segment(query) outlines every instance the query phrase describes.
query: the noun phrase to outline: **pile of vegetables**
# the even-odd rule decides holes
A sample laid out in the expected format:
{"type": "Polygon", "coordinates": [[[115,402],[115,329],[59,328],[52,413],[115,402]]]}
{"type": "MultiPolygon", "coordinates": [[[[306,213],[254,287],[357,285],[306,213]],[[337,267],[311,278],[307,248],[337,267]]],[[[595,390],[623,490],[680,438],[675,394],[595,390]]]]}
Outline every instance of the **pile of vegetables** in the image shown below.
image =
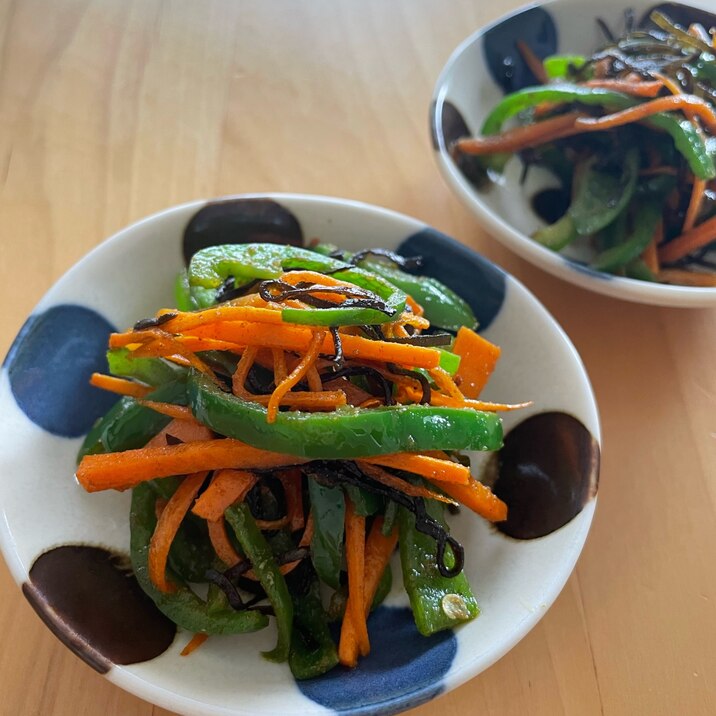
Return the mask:
{"type": "Polygon", "coordinates": [[[475,618],[479,608],[463,571],[464,549],[449,532],[443,510],[462,505],[491,521],[505,520],[508,507],[472,475],[463,450],[497,450],[503,441],[499,411],[523,407],[484,402],[478,398],[499,357],[499,349],[475,333],[475,316],[462,299],[436,280],[414,274],[420,263],[379,249],[350,254],[319,244],[311,250],[270,244],[215,246],[198,252],[176,284],[176,309],[163,309],[124,332],[110,335],[108,358],[110,375],[93,374],[93,385],[124,395],[90,432],[82,447],[76,477],[87,491],[131,489],[131,561],[138,582],[165,615],[195,635],[183,653],[189,653],[210,635],[252,632],[275,620],[279,640],[267,659],[288,662],[296,678],[316,677],[340,663],[351,667],[371,649],[366,617],[391,588],[390,558],[399,543],[404,582],[418,629],[425,636],[475,618]],[[337,647],[328,624],[342,620],[337,647]],[[194,586],[209,585],[205,599],[194,586]]]}
{"type": "Polygon", "coordinates": [[[596,253],[592,268],[637,279],[695,286],[716,286],[715,264],[707,253],[716,246],[716,33],[696,23],[685,29],[654,10],[651,29],[635,29],[632,15],[627,15],[626,33],[617,40],[602,21],[607,43],[590,57],[555,55],[540,61],[524,43],[516,43],[540,85],[516,91],[503,99],[487,116],[479,137],[459,139],[452,148],[456,158],[476,157],[480,169],[500,173],[512,154],[519,153],[526,164],[546,167],[561,181],[569,208],[555,223],[536,232],[534,239],[557,252],[576,241],[590,242],[596,253]],[[505,122],[517,116],[520,125],[504,130],[505,122]]]}

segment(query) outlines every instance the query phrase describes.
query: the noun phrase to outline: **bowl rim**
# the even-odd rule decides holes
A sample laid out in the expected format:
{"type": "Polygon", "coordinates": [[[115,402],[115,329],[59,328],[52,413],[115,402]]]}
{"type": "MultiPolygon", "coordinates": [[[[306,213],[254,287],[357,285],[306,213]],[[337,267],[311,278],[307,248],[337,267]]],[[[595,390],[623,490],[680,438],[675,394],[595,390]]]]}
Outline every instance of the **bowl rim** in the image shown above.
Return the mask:
{"type": "MultiPolygon", "coordinates": [[[[553,10],[561,5],[574,4],[574,0],[537,0],[523,5],[478,28],[458,44],[441,70],[434,87],[429,112],[429,124],[434,157],[442,176],[461,201],[483,225],[491,236],[524,259],[553,275],[579,286],[613,298],[620,298],[634,302],[667,307],[701,308],[716,306],[716,287],[698,287],[653,283],[625,277],[616,276],[594,269],[544,247],[514,227],[484,203],[472,186],[449,156],[442,130],[442,110],[446,99],[448,83],[462,54],[489,31],[514,17],[534,8],[549,6],[553,10]]],[[[691,3],[674,2],[676,4],[712,11],[704,1],[696,0],[691,3]]]]}
{"type": "MultiPolygon", "coordinates": [[[[400,222],[406,229],[419,230],[432,226],[422,221],[391,209],[351,199],[302,193],[259,192],[235,194],[206,199],[198,199],[171,206],[141,218],[122,228],[95,246],[71,266],[48,288],[30,314],[35,313],[55,287],[89,258],[106,251],[131,236],[138,230],[193,208],[197,210],[210,203],[234,199],[270,199],[280,202],[284,200],[329,207],[346,207],[359,212],[368,212],[391,221],[400,222]]],[[[579,515],[580,527],[563,548],[563,558],[553,572],[539,608],[528,612],[516,625],[511,637],[472,661],[445,675],[442,681],[444,688],[437,696],[448,692],[477,676],[506,654],[534,628],[561,593],[581,554],[592,524],[598,498],[598,493],[585,506],[579,515]]],[[[192,716],[204,716],[208,713],[220,716],[252,716],[256,711],[210,705],[173,692],[132,671],[132,667],[114,663],[104,677],[117,686],[151,703],[192,716]]],[[[585,366],[576,348],[560,324],[543,304],[523,283],[490,260],[484,259],[503,273],[530,301],[534,309],[550,322],[555,332],[554,338],[561,342],[579,374],[588,402],[588,408],[593,426],[592,434],[602,450],[601,422],[594,391],[585,366]]],[[[8,565],[14,580],[20,587],[27,578],[26,570],[18,556],[9,524],[0,518],[0,552],[8,565]]],[[[411,707],[419,692],[413,692],[379,704],[356,708],[343,713],[356,715],[382,713],[383,708],[395,713],[411,707]]],[[[303,712],[263,710],[264,716],[284,716],[303,712]]]]}

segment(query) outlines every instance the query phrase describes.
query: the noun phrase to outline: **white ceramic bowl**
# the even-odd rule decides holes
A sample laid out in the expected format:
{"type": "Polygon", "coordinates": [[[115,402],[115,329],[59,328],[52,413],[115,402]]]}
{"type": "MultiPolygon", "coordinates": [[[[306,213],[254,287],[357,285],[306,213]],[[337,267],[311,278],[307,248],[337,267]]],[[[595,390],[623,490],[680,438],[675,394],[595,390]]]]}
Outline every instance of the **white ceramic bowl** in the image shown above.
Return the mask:
{"type": "Polygon", "coordinates": [[[317,714],[332,710],[345,714],[390,714],[417,705],[474,677],[503,655],[537,623],[560,592],[582,549],[594,512],[600,436],[597,409],[585,370],[569,339],[539,302],[517,281],[470,250],[412,218],[356,202],[299,195],[265,195],[180,205],[142,220],[107,240],[74,266],[43,298],[12,345],[0,375],[0,426],[4,477],[0,482],[0,545],[12,574],[40,616],[73,651],[120,687],[173,711],[200,716],[317,714]],[[473,304],[486,337],[502,346],[503,354],[485,398],[511,401],[534,400],[532,408],[505,416],[506,435],[532,415],[547,413],[568,422],[577,432],[542,433],[543,443],[555,460],[579,463],[567,476],[584,492],[564,525],[540,538],[521,540],[508,537],[465,510],[452,520],[453,532],[465,545],[467,572],[483,611],[476,621],[428,640],[417,635],[400,581],[399,566],[394,564],[395,584],[385,604],[370,619],[373,651],[353,673],[339,668],[324,678],[297,684],[286,665],[265,662],[258,653],[273,645],[274,629],[237,637],[213,637],[189,658],[178,655],[190,636],[179,632],[165,651],[144,662],[128,655],[125,630],[110,635],[84,622],[85,610],[107,598],[104,580],[55,559],[65,545],[79,545],[72,554],[93,546],[127,554],[129,494],[114,492],[86,494],[73,477],[75,456],[83,434],[108,405],[106,397],[86,384],[92,370],[102,370],[107,336],[114,327],[124,327],[172,302],[172,281],[183,264],[184,234],[190,221],[194,240],[321,238],[352,250],[377,245],[426,256],[426,271],[449,283],[473,304]],[[77,594],[85,577],[91,591],[77,594]],[[80,616],[69,614],[80,599],[80,616]]]}
{"type": "MultiPolygon", "coordinates": [[[[716,16],[703,12],[714,7],[711,2],[695,0],[691,4],[697,11],[676,3],[656,3],[652,0],[605,0],[593,5],[580,0],[548,0],[530,4],[478,30],[457,47],[449,59],[437,81],[430,110],[432,139],[438,165],[449,186],[492,235],[520,256],[552,274],[585,288],[610,296],[648,304],[684,307],[716,307],[716,289],[658,284],[619,277],[591,269],[587,264],[594,254],[585,247],[571,247],[558,254],[529,238],[544,223],[532,209],[531,200],[538,190],[558,184],[546,171],[532,169],[525,184],[521,184],[522,163],[517,159],[511,159],[501,180],[478,190],[466,177],[449,154],[449,144],[461,135],[477,133],[487,115],[507,92],[536,83],[527,73],[514,43],[521,38],[541,56],[557,53],[586,54],[604,42],[595,18],[601,18],[612,28],[619,30],[623,27],[625,6],[632,7],[638,20],[657,7],[678,21],[684,22],[685,13],[699,12],[712,18],[711,24],[716,25],[716,16]],[[506,70],[511,77],[504,80],[506,70]]],[[[711,251],[708,258],[716,261],[716,251],[711,251]]]]}

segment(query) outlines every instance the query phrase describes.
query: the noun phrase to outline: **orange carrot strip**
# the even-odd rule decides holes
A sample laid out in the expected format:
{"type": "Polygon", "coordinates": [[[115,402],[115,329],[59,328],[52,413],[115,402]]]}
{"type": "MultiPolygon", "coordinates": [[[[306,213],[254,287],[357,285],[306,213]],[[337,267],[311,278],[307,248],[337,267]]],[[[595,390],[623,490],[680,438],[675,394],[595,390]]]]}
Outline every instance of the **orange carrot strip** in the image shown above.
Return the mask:
{"type": "Polygon", "coordinates": [[[207,521],[208,532],[211,544],[218,558],[228,567],[232,567],[241,562],[242,558],[236,551],[228,536],[225,519],[222,517],[215,521],[207,521]]]}
{"type": "Polygon", "coordinates": [[[288,376],[277,385],[268,403],[267,410],[267,422],[271,423],[275,422],[281,400],[286,393],[300,381],[317,358],[319,354],[321,346],[327,333],[323,331],[314,334],[310,342],[306,353],[300,362],[288,376]]]}
{"type": "Polygon", "coordinates": [[[195,633],[192,638],[186,645],[180,653],[181,656],[187,656],[194,652],[198,648],[207,640],[209,635],[205,633],[195,633]]]}
{"type": "Polygon", "coordinates": [[[616,79],[593,79],[584,83],[585,86],[610,90],[615,91],[634,96],[652,98],[656,97],[664,86],[663,82],[658,80],[654,81],[628,81],[616,79]]]}
{"type": "MultiPolygon", "coordinates": [[[[276,326],[238,322],[226,322],[199,327],[191,334],[203,338],[209,338],[232,343],[240,346],[255,345],[267,348],[280,348],[286,350],[303,352],[307,350],[316,332],[311,328],[287,324],[276,326]]],[[[382,362],[394,362],[398,364],[428,369],[440,364],[440,354],[437,349],[369,339],[353,335],[340,333],[345,357],[382,362]]],[[[323,340],[320,352],[332,355],[336,352],[331,334],[326,334],[323,340]]]]}
{"type": "Polygon", "coordinates": [[[716,133],[716,115],[711,105],[702,99],[693,95],[679,94],[655,99],[615,113],[596,118],[590,117],[582,117],[576,120],[575,127],[604,130],[639,121],[661,112],[681,110],[690,112],[699,117],[711,133],[716,133]]]}
{"type": "Polygon", "coordinates": [[[195,420],[190,408],[173,404],[148,400],[138,400],[137,402],[141,405],[161,414],[162,414],[177,420],[184,420],[186,421],[195,420]]]}
{"type": "Polygon", "coordinates": [[[414,317],[422,317],[424,313],[424,309],[422,305],[417,302],[412,296],[408,295],[406,299],[406,303],[410,308],[414,317]]]}
{"type": "MultiPolygon", "coordinates": [[[[433,392],[431,396],[431,405],[443,407],[462,407],[489,412],[499,412],[523,409],[532,405],[533,401],[528,401],[516,404],[508,404],[491,402],[468,399],[457,399],[437,393],[433,392]]],[[[406,397],[406,402],[419,402],[423,392],[412,387],[405,388],[406,397]]]]}
{"type": "Polygon", "coordinates": [[[145,447],[151,447],[164,446],[168,445],[167,436],[173,437],[184,443],[211,440],[214,436],[213,432],[208,428],[192,418],[192,420],[174,419],[150,440],[145,447]]]}
{"type": "Polygon", "coordinates": [[[699,177],[694,176],[694,180],[690,200],[681,233],[689,231],[694,227],[700,211],[704,199],[707,182],[699,177]]]}
{"type": "Polygon", "coordinates": [[[150,541],[148,555],[148,571],[151,582],[160,591],[166,593],[176,591],[176,587],[166,579],[166,567],[170,548],[176,534],[186,514],[208,474],[205,470],[189,475],[182,481],[162,512],[150,541]]]}
{"type": "Polygon", "coordinates": [[[358,515],[351,500],[346,495],[345,532],[345,549],[348,578],[348,597],[344,619],[350,619],[356,632],[359,652],[366,657],[370,650],[370,644],[367,629],[366,616],[364,608],[365,539],[365,517],[358,515]]]}
{"type": "MultiPolygon", "coordinates": [[[[299,548],[305,547],[309,547],[314,533],[314,522],[312,513],[310,511],[309,513],[303,536],[299,543],[299,548]]],[[[284,575],[288,574],[300,564],[301,560],[297,560],[286,564],[280,567],[280,571],[284,575]]]]}
{"type": "Polygon", "coordinates": [[[698,287],[716,287],[716,276],[706,273],[675,269],[662,269],[657,275],[660,280],[667,283],[698,287]]]}
{"type": "Polygon", "coordinates": [[[152,391],[151,387],[129,380],[122,378],[99,373],[93,373],[90,379],[90,384],[98,388],[122,395],[138,398],[142,398],[152,391]]]}
{"type": "Polygon", "coordinates": [[[301,470],[297,468],[290,469],[281,471],[276,474],[283,486],[287,508],[287,512],[289,519],[290,531],[294,532],[304,527],[303,496],[302,484],[303,482],[301,470]]]}
{"type": "Polygon", "coordinates": [[[222,439],[131,450],[115,453],[88,455],[83,458],[76,472],[77,480],[89,492],[111,489],[124,490],[151,479],[208,470],[216,470],[225,468],[248,469],[267,469],[305,463],[307,459],[251,447],[237,440],[228,438],[222,439]]]}
{"type": "Polygon", "coordinates": [[[583,129],[575,130],[577,120],[586,117],[582,112],[571,112],[535,123],[514,128],[497,135],[460,139],[455,146],[455,151],[473,155],[480,155],[505,152],[514,152],[532,146],[538,145],[557,138],[584,131],[583,129]]]}
{"type": "Polygon", "coordinates": [[[263,520],[257,519],[255,520],[257,527],[261,530],[277,530],[281,529],[285,527],[289,524],[289,519],[288,515],[281,518],[273,520],[263,520]]]}
{"type": "Polygon", "coordinates": [[[287,370],[284,350],[275,348],[270,352],[272,352],[274,376],[275,385],[279,383],[285,379],[287,375],[287,370]]]}
{"type": "Polygon", "coordinates": [[[716,240],[716,216],[705,221],[666,244],[658,249],[658,256],[661,263],[670,263],[679,259],[716,240]]]}
{"type": "Polygon", "coordinates": [[[161,497],[157,497],[155,501],[155,516],[158,521],[161,516],[168,503],[167,499],[161,497]]]}
{"type": "Polygon", "coordinates": [[[248,392],[245,388],[245,383],[249,373],[255,361],[258,348],[254,346],[249,346],[243,353],[238,363],[232,379],[232,392],[239,397],[248,397],[248,392]]]}
{"type": "Polygon", "coordinates": [[[439,482],[446,485],[451,484],[468,485],[470,478],[469,469],[463,465],[449,460],[445,460],[426,455],[409,453],[399,453],[372,457],[362,458],[363,462],[407,471],[439,482]]]}
{"type": "Polygon", "coordinates": [[[495,495],[488,486],[470,477],[468,484],[458,484],[441,482],[439,486],[441,489],[460,503],[491,522],[504,521],[507,517],[507,505],[495,495]]]}
{"type": "MultiPolygon", "coordinates": [[[[377,516],[374,521],[365,546],[364,569],[364,612],[368,615],[381,578],[390,560],[398,541],[398,531],[395,526],[390,535],[386,537],[382,534],[383,516],[377,516]]],[[[342,664],[351,667],[356,666],[358,657],[358,645],[352,619],[343,619],[339,644],[339,657],[342,664]]]]}
{"type": "Polygon", "coordinates": [[[545,69],[542,61],[525,41],[518,39],[515,44],[525,63],[539,83],[543,85],[549,83],[549,78],[545,69]]]}
{"type": "Polygon", "coordinates": [[[364,473],[376,481],[400,491],[410,496],[428,498],[452,504],[456,504],[453,500],[438,493],[408,482],[396,476],[391,474],[379,467],[357,459],[356,462],[364,473]]]}
{"type": "Polygon", "coordinates": [[[445,393],[451,398],[459,400],[464,400],[464,396],[448,372],[440,367],[429,370],[429,374],[439,389],[445,393]]]}
{"type": "Polygon", "coordinates": [[[257,476],[250,472],[232,469],[223,469],[215,472],[212,481],[196,502],[192,510],[194,514],[209,521],[217,521],[223,516],[226,509],[236,502],[242,501],[257,481],[257,476]]]}
{"type": "Polygon", "coordinates": [[[461,327],[458,331],[452,350],[461,357],[460,364],[456,374],[459,384],[460,390],[465,397],[473,399],[478,397],[495,368],[501,352],[499,347],[483,338],[474,331],[466,327],[461,327]]]}
{"type": "Polygon", "coordinates": [[[306,374],[309,390],[314,393],[318,393],[322,392],[323,388],[322,381],[315,364],[312,364],[309,368],[306,374]]]}
{"type": "Polygon", "coordinates": [[[162,328],[172,333],[182,333],[199,326],[217,322],[237,320],[273,324],[282,324],[281,313],[269,308],[265,308],[246,305],[234,305],[226,304],[195,312],[180,313],[172,319],[163,324],[162,328]]]}

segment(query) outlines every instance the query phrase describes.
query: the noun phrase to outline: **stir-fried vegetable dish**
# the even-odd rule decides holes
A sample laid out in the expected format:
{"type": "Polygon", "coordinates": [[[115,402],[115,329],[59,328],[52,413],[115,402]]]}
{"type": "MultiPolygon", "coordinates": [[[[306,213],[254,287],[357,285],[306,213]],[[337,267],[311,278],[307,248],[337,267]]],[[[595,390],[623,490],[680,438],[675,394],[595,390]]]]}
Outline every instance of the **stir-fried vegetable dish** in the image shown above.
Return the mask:
{"type": "Polygon", "coordinates": [[[391,590],[391,555],[399,544],[403,580],[419,631],[426,636],[477,617],[478,605],[463,570],[464,549],[450,533],[444,512],[462,506],[493,522],[506,519],[507,506],[471,474],[465,451],[498,449],[502,442],[501,411],[522,407],[481,401],[480,394],[496,364],[501,350],[475,333],[476,320],[468,304],[438,280],[416,274],[421,262],[378,249],[351,254],[318,243],[310,250],[271,244],[215,246],[196,253],[176,284],[176,308],[164,309],[109,338],[109,375],[93,374],[92,384],[123,396],[93,428],[82,446],[76,478],[87,491],[131,489],[131,560],[136,579],[162,612],[194,636],[184,650],[187,654],[212,635],[254,632],[275,621],[279,638],[265,658],[288,662],[296,679],[315,677],[340,663],[352,667],[371,650],[367,616],[391,590]],[[336,645],[328,627],[340,620],[340,636],[336,645]]]}
{"type": "Polygon", "coordinates": [[[512,154],[519,153],[527,168],[532,165],[548,168],[563,186],[563,214],[553,223],[535,232],[534,240],[558,252],[574,242],[588,242],[596,253],[591,268],[637,279],[695,286],[716,286],[716,264],[708,254],[716,245],[716,31],[696,24],[684,29],[656,10],[652,13],[650,29],[634,29],[633,17],[628,15],[626,33],[617,40],[602,21],[607,43],[591,56],[554,56],[541,60],[522,42],[517,45],[540,84],[508,95],[487,115],[478,138],[463,138],[452,147],[457,158],[477,162],[483,171],[501,173],[512,154]],[[516,116],[519,125],[505,130],[506,122],[516,116]]]}

